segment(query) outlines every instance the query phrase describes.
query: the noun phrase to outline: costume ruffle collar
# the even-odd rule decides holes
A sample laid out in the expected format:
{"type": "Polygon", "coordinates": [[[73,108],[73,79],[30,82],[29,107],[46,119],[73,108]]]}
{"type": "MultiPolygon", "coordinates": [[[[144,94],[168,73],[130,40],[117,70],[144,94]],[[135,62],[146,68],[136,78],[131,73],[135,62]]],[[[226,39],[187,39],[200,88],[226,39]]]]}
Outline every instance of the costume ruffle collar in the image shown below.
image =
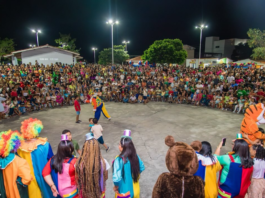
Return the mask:
{"type": "Polygon", "coordinates": [[[210,157],[206,157],[198,153],[197,152],[198,161],[201,161],[201,164],[204,166],[209,166],[215,164],[216,164],[217,160],[216,156],[213,156],[215,160],[213,163],[210,157]]]}
{"type": "Polygon", "coordinates": [[[10,153],[7,157],[3,158],[0,158],[0,169],[5,169],[14,159],[15,158],[15,154],[14,153],[10,153]]]}
{"type": "Polygon", "coordinates": [[[32,139],[28,140],[25,140],[21,142],[21,144],[20,149],[26,152],[31,152],[35,150],[36,150],[38,145],[43,145],[47,142],[47,138],[43,138],[40,137],[32,139]]]}

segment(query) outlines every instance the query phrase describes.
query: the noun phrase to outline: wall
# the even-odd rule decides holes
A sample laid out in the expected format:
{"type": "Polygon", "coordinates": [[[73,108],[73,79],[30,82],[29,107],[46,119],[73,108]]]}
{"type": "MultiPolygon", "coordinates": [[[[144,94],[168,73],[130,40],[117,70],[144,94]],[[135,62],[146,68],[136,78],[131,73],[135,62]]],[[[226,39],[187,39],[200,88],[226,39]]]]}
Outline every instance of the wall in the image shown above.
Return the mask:
{"type": "Polygon", "coordinates": [[[183,49],[187,51],[187,59],[193,59],[194,57],[195,52],[195,48],[191,46],[187,45],[183,45],[183,49]]]}
{"type": "Polygon", "coordinates": [[[48,48],[42,48],[34,50],[23,52],[22,53],[22,63],[28,64],[30,62],[33,64],[35,64],[35,60],[37,60],[39,64],[43,64],[45,65],[58,62],[69,64],[72,64],[73,62],[73,55],[70,53],[63,51],[46,47],[48,48]]]}
{"type": "Polygon", "coordinates": [[[214,47],[214,42],[219,40],[219,37],[206,37],[205,42],[205,52],[212,53],[213,53],[214,47]]]}
{"type": "Polygon", "coordinates": [[[223,58],[224,56],[225,42],[225,40],[218,40],[220,41],[215,41],[213,47],[213,53],[221,53],[223,58]]]}

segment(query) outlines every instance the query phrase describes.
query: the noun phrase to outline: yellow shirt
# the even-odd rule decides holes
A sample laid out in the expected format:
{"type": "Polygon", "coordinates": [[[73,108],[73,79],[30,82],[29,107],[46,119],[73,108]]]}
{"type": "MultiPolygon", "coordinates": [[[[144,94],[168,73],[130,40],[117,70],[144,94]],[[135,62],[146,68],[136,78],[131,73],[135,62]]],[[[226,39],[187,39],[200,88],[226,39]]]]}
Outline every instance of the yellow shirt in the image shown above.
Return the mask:
{"type": "Polygon", "coordinates": [[[217,197],[218,193],[217,175],[216,177],[217,172],[219,172],[222,168],[218,160],[217,163],[214,164],[209,166],[206,166],[205,179],[205,198],[210,198],[217,197]]]}

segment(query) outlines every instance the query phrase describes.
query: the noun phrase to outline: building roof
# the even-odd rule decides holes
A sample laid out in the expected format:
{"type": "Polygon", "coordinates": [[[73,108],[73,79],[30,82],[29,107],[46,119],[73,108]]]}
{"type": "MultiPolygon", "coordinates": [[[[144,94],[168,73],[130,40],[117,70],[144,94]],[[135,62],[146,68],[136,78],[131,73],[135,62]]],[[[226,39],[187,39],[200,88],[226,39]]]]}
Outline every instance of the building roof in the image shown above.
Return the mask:
{"type": "Polygon", "coordinates": [[[2,56],[5,57],[10,57],[15,55],[16,56],[21,56],[21,53],[24,52],[28,51],[37,50],[43,48],[51,48],[56,49],[62,51],[68,52],[72,54],[76,57],[78,58],[82,58],[79,53],[67,50],[57,47],[55,47],[47,44],[45,45],[39,46],[37,47],[29,48],[21,50],[14,51],[9,54],[2,56]]]}
{"type": "Polygon", "coordinates": [[[131,60],[133,62],[137,62],[141,60],[142,62],[141,56],[136,56],[136,57],[125,60],[128,62],[131,60]]]}

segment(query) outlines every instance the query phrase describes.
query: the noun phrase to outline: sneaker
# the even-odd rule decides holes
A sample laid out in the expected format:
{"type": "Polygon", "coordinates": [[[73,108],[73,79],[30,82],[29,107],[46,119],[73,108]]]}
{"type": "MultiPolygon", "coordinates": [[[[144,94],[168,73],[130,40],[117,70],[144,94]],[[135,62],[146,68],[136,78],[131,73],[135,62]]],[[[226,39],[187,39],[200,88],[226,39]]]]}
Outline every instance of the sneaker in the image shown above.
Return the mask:
{"type": "Polygon", "coordinates": [[[107,153],[109,150],[109,146],[106,150],[107,153]]]}
{"type": "Polygon", "coordinates": [[[111,118],[112,117],[108,118],[108,121],[112,120],[111,119],[111,118]]]}
{"type": "Polygon", "coordinates": [[[78,120],[79,123],[83,121],[79,120],[78,120]]]}
{"type": "Polygon", "coordinates": [[[78,121],[76,121],[76,123],[81,123],[78,121]]]}
{"type": "Polygon", "coordinates": [[[110,148],[109,146],[106,150],[106,152],[108,152],[110,148]]]}

